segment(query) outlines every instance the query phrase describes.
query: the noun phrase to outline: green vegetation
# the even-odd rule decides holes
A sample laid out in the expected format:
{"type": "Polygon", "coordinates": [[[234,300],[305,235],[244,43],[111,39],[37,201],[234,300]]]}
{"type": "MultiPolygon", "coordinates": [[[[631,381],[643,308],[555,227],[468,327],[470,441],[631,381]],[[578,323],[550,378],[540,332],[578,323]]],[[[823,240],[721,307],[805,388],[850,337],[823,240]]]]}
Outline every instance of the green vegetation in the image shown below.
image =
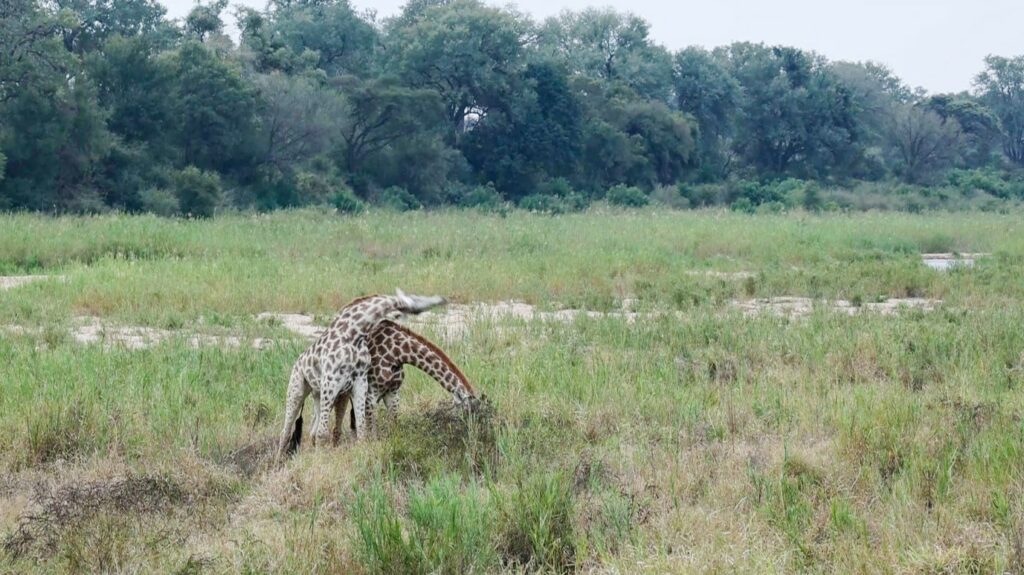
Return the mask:
{"type": "MultiPolygon", "coordinates": [[[[370,210],[352,218],[311,210],[184,221],[147,216],[0,216],[0,274],[62,274],[66,280],[34,283],[0,292],[0,568],[15,573],[144,572],[566,573],[596,571],[643,573],[692,572],[1012,573],[1024,566],[1024,285],[1024,247],[1019,214],[746,214],[729,211],[665,212],[616,208],[561,214],[370,210]],[[313,313],[321,324],[352,296],[395,288],[447,294],[457,303],[519,299],[540,306],[616,310],[627,296],[642,315],[634,324],[614,315],[563,322],[494,317],[448,339],[440,326],[424,326],[488,397],[484,408],[469,414],[448,407],[442,390],[417,371],[409,374],[399,415],[377,438],[323,450],[304,449],[281,470],[269,469],[290,365],[306,343],[277,324],[253,319],[261,311],[313,313]],[[745,316],[728,301],[770,295],[846,299],[863,308],[887,296],[942,299],[935,311],[836,313],[823,302],[805,317],[745,316]],[[99,315],[106,323],[178,330],[165,342],[139,350],[77,343],[67,330],[83,315],[99,315]],[[990,252],[972,267],[937,272],[921,264],[920,252],[990,252]],[[189,345],[191,333],[271,337],[267,348],[189,345]]],[[[791,182],[777,193],[808,193],[791,182]]]]}
{"type": "Polygon", "coordinates": [[[253,210],[332,205],[349,214],[369,203],[400,211],[446,205],[568,213],[603,199],[635,207],[650,198],[676,208],[731,204],[742,213],[804,206],[809,209],[1004,209],[1024,198],[1024,56],[985,58],[971,92],[935,95],[909,86],[878,63],[832,61],[800,48],[739,42],[711,49],[688,47],[674,53],[650,39],[649,24],[633,14],[590,8],[537,21],[520,12],[472,0],[413,0],[394,17],[379,20],[356,10],[348,0],[271,0],[264,9],[229,10],[225,0],[197,4],[184,21],[170,21],[156,0],[0,1],[0,210],[92,213],[114,211],[204,217],[230,209],[253,210]],[[234,40],[224,33],[229,12],[240,34],[234,40]],[[672,187],[684,191],[682,199],[663,192],[672,187]],[[810,189],[810,196],[785,192],[810,189]]]}

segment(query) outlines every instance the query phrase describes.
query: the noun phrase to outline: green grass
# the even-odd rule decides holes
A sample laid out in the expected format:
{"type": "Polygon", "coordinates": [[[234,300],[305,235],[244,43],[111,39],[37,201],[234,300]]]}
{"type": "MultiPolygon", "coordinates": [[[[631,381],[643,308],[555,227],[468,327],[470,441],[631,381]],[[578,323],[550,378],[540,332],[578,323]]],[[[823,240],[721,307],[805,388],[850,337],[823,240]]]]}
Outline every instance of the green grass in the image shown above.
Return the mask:
{"type": "Polygon", "coordinates": [[[228,217],[203,222],[120,216],[51,219],[33,216],[0,216],[0,273],[64,273],[68,281],[37,283],[0,293],[0,323],[43,328],[26,335],[0,334],[0,573],[151,572],[184,573],[356,572],[361,573],[625,572],[632,573],[1015,573],[1024,568],[1024,238],[1020,214],[811,216],[637,211],[546,217],[513,213],[506,218],[470,213],[369,214],[348,219],[317,212],[228,217]],[[307,448],[279,471],[267,465],[279,428],[288,370],[305,343],[252,318],[262,311],[302,311],[326,318],[353,296],[398,287],[467,302],[520,299],[545,307],[614,308],[623,297],[637,297],[639,309],[685,312],[630,324],[614,317],[554,323],[495,320],[443,346],[495,407],[492,416],[463,421],[440,409],[443,392],[420,373],[409,373],[400,416],[375,439],[317,451],[307,448]],[[140,351],[79,345],[62,333],[81,314],[125,324],[273,336],[269,350],[191,348],[180,337],[140,351]],[[938,311],[850,317],[820,309],[804,319],[746,318],[726,305],[729,299],[783,295],[854,299],[915,296],[943,299],[938,311]],[[991,252],[975,268],[939,273],[922,266],[921,251],[991,252]],[[754,272],[751,280],[734,280],[691,273],[705,270],[754,272]]]}

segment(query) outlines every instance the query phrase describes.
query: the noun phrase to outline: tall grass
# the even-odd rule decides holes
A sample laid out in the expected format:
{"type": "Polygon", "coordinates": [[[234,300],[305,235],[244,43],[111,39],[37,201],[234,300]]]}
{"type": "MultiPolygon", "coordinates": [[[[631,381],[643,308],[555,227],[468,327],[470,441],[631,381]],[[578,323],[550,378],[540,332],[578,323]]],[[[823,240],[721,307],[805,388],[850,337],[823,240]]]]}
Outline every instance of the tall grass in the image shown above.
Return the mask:
{"type": "Polygon", "coordinates": [[[438,213],[344,218],[304,212],[190,222],[116,216],[50,219],[18,215],[0,217],[0,263],[7,272],[61,272],[69,278],[0,292],[0,321],[45,328],[0,339],[0,572],[351,572],[364,573],[624,572],[634,573],[721,572],[1008,573],[1024,565],[1024,287],[1024,246],[1017,215],[748,216],[716,213],[592,213],[563,217],[438,213]],[[612,317],[563,323],[493,320],[443,346],[494,405],[493,420],[450,417],[442,390],[420,373],[408,374],[400,416],[377,438],[332,449],[304,449],[281,470],[266,465],[278,433],[288,370],[305,343],[251,319],[257,310],[299,310],[326,315],[353,295],[396,287],[453,295],[462,301],[525,299],[541,305],[610,308],[624,296],[638,297],[637,307],[683,309],[686,314],[630,323],[612,317]],[[122,322],[239,331],[276,338],[267,350],[194,348],[179,338],[139,351],[79,345],[62,334],[73,316],[89,312],[122,322]],[[778,295],[860,298],[917,294],[946,301],[937,311],[847,316],[822,307],[806,318],[745,317],[727,307],[727,299],[778,295]],[[917,255],[922,250],[988,251],[974,268],[942,273],[923,268],[917,255]],[[755,272],[750,282],[692,273],[711,270],[755,272]]]}

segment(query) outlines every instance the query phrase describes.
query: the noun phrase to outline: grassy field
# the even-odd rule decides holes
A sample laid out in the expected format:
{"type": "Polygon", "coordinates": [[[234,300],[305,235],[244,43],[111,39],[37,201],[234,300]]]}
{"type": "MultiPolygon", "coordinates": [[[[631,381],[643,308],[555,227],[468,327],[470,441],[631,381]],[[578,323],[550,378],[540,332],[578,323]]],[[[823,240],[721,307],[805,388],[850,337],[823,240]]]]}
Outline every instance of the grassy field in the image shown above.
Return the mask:
{"type": "Polygon", "coordinates": [[[369,214],[353,218],[308,211],[190,221],[121,216],[61,219],[0,215],[0,275],[47,274],[65,277],[0,291],[0,569],[0,573],[497,573],[1024,573],[1024,221],[1023,214],[751,216],[714,212],[596,212],[555,218],[517,213],[503,217],[472,213],[369,214]],[[448,410],[442,389],[417,372],[406,380],[400,417],[373,439],[322,450],[305,449],[279,470],[266,462],[279,429],[289,368],[306,343],[277,325],[256,321],[258,312],[307,312],[323,322],[354,296],[395,289],[448,295],[455,303],[524,301],[545,309],[615,310],[628,297],[644,315],[634,324],[613,315],[559,322],[488,319],[450,342],[428,329],[490,400],[493,410],[468,419],[448,410]],[[121,325],[273,339],[268,348],[192,347],[183,335],[144,349],[78,344],[67,332],[84,315],[121,325]],[[730,301],[777,296],[808,296],[822,301],[807,317],[744,316],[730,301]],[[841,298],[858,304],[893,297],[942,299],[935,311],[906,310],[894,315],[836,313],[824,302],[841,298]],[[974,268],[939,272],[922,265],[920,252],[989,252],[974,268]],[[748,272],[748,277],[705,273],[748,272]]]}

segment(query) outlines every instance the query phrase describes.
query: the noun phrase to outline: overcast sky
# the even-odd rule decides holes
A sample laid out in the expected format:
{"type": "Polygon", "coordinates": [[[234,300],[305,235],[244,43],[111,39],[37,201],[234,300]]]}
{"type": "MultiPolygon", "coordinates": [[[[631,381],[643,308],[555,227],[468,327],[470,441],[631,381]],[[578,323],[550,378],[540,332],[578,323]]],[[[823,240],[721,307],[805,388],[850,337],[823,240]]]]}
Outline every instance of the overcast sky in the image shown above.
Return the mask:
{"type": "MultiPolygon", "coordinates": [[[[874,60],[887,64],[908,83],[937,93],[970,89],[972,77],[982,69],[982,60],[988,53],[1006,56],[1024,55],[1024,0],[712,0],[690,1],[646,0],[522,0],[514,4],[539,19],[570,8],[576,10],[596,5],[631,11],[651,22],[653,39],[674,50],[690,45],[712,47],[736,41],[750,41],[790,45],[819,52],[833,60],[874,60]]],[[[381,18],[396,13],[406,0],[352,0],[359,9],[375,9],[381,18]]],[[[162,0],[172,17],[181,17],[190,9],[195,0],[162,0]]],[[[232,0],[261,9],[266,0],[232,0]]],[[[503,1],[487,1],[495,6],[509,4],[503,1]]]]}

